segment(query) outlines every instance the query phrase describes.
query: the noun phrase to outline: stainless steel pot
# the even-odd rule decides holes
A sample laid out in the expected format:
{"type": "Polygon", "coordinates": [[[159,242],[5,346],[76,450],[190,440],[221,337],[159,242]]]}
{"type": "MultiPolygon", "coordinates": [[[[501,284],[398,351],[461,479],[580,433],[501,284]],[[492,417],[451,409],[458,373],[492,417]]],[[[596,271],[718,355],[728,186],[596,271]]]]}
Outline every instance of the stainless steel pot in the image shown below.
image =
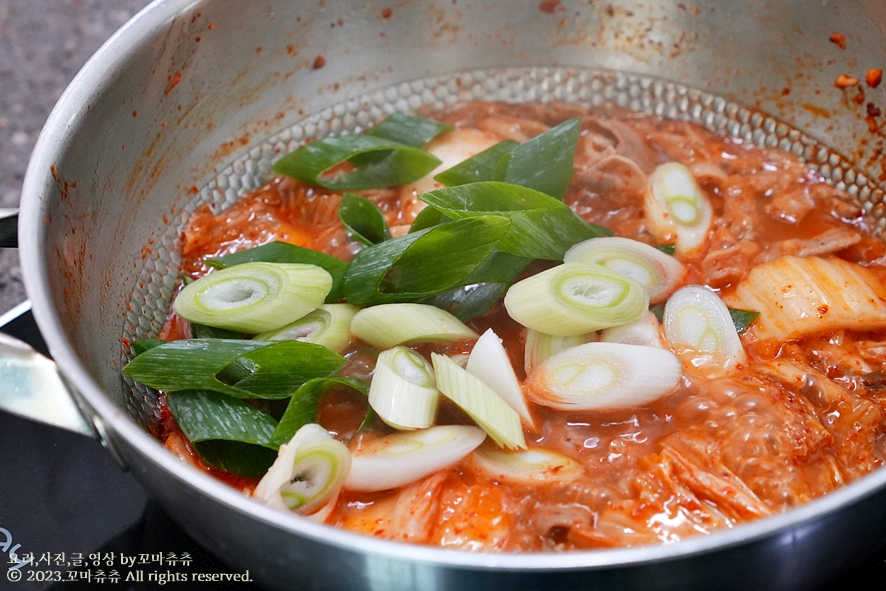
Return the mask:
{"type": "Polygon", "coordinates": [[[154,421],[152,394],[120,379],[129,339],[151,335],[161,324],[178,269],[176,233],[197,203],[226,204],[267,177],[274,156],[309,136],[360,128],[392,109],[445,104],[460,99],[567,100],[590,105],[611,104],[697,121],[750,142],[793,150],[854,194],[883,221],[881,137],[868,131],[866,102],[886,108],[884,91],[868,89],[860,105],[853,100],[857,91],[834,88],[840,73],[858,76],[886,61],[886,5],[876,0],[805,1],[701,0],[678,4],[670,1],[452,0],[446,2],[288,1],[157,0],[117,33],[82,70],[55,108],[38,142],[24,184],[19,234],[24,278],[37,321],[86,422],[80,429],[96,432],[120,464],[131,470],[189,533],[232,565],[273,589],[447,590],[494,589],[802,589],[821,583],[864,557],[886,538],[886,471],[881,470],[831,495],[775,517],[675,545],[577,553],[518,555],[455,552],[383,541],[328,528],[262,506],[174,458],[147,432],[154,421]],[[845,34],[845,50],[828,40],[834,31],[845,34]]]}

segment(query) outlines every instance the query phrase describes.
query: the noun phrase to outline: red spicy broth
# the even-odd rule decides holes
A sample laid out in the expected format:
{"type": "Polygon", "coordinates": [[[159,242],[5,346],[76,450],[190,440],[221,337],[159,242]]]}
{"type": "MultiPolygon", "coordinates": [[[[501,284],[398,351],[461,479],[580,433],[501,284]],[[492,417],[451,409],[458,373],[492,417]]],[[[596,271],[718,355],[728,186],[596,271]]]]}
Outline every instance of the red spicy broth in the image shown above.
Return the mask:
{"type": "MultiPolygon", "coordinates": [[[[530,403],[537,429],[525,431],[528,446],[556,451],[581,463],[586,474],[573,482],[527,486],[488,479],[468,459],[404,488],[378,493],[343,492],[327,523],[375,536],[461,549],[493,551],[565,550],[671,542],[780,512],[830,492],[880,466],[886,454],[883,435],[886,390],[872,378],[886,363],[886,333],[841,329],[783,342],[742,337],[749,361],[740,371],[714,380],[684,364],[684,377],[675,392],[643,407],[604,412],[564,413],[530,403]],[[794,384],[772,369],[776,360],[801,368],[806,381],[794,384]]],[[[759,262],[812,251],[819,257],[836,257],[866,267],[881,281],[886,250],[857,205],[788,153],[746,146],[692,124],[620,112],[588,112],[572,105],[514,105],[495,103],[466,103],[427,116],[496,138],[524,141],[569,118],[583,119],[573,179],[565,200],[585,220],[609,228],[617,235],[656,245],[644,222],[643,199],[649,173],[659,164],[675,160],[689,166],[714,208],[715,222],[701,253],[681,260],[689,270],[685,283],[709,285],[726,298],[759,262]]],[[[201,260],[279,239],[349,260],[359,249],[336,216],[340,195],[287,178],[276,178],[218,215],[205,206],[195,212],[182,235],[183,273],[194,279],[209,271],[201,260]]],[[[366,410],[366,402],[344,392],[332,392],[321,401],[320,423],[352,446],[391,431],[379,422],[366,432],[355,433],[366,410]]],[[[519,379],[523,379],[524,332],[500,304],[468,324],[479,333],[490,327],[502,337],[519,379]]],[[[395,236],[404,233],[422,205],[412,194],[398,188],[359,192],[379,204],[395,236]]],[[[349,371],[369,376],[374,358],[355,340],[349,354],[349,371]]],[[[171,420],[162,435],[173,452],[197,463],[171,420]]],[[[187,337],[186,324],[172,318],[161,336],[168,340],[187,337]]],[[[443,405],[438,422],[470,423],[458,409],[443,405]]],[[[419,348],[420,352],[470,352],[471,343],[419,348]]],[[[255,482],[229,481],[248,492],[255,482]]]]}

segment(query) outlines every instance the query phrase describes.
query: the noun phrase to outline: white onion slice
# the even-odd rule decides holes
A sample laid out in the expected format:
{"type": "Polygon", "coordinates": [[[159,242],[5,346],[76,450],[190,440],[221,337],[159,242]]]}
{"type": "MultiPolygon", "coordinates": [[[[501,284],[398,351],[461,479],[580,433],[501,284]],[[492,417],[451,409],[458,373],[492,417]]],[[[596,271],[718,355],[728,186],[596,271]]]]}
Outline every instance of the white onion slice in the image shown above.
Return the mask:
{"type": "Polygon", "coordinates": [[[673,294],[665,306],[664,321],[665,336],[676,353],[694,366],[728,371],[746,362],[746,354],[728,309],[716,293],[704,286],[692,285],[682,288],[673,294]]]}
{"type": "Polygon", "coordinates": [[[493,446],[482,445],[470,456],[474,466],[494,480],[530,485],[570,482],[582,476],[586,470],[580,463],[564,455],[542,448],[535,448],[519,451],[503,451],[493,446]]]}
{"type": "Polygon", "coordinates": [[[673,257],[651,246],[635,240],[619,237],[599,237],[580,242],[569,249],[564,256],[564,262],[576,262],[601,265],[624,274],[634,279],[645,288],[652,304],[663,301],[676,289],[687,273],[686,269],[682,263],[673,257]]]}
{"type": "Polygon", "coordinates": [[[413,431],[393,434],[373,441],[361,448],[353,450],[351,468],[344,485],[345,489],[368,492],[393,489],[416,481],[437,471],[457,463],[482,443],[486,436],[482,429],[472,426],[448,425],[413,431]]]}
{"type": "Polygon", "coordinates": [[[644,346],[597,342],[577,346],[566,350],[550,358],[528,377],[525,384],[528,397],[538,404],[561,410],[605,410],[643,406],[674,391],[682,375],[682,367],[678,358],[666,349],[644,346]]]}
{"type": "Polygon", "coordinates": [[[504,399],[526,422],[529,426],[533,426],[533,420],[526,404],[522,390],[510,360],[501,340],[492,329],[488,329],[476,342],[467,363],[466,370],[483,381],[504,399]]]}

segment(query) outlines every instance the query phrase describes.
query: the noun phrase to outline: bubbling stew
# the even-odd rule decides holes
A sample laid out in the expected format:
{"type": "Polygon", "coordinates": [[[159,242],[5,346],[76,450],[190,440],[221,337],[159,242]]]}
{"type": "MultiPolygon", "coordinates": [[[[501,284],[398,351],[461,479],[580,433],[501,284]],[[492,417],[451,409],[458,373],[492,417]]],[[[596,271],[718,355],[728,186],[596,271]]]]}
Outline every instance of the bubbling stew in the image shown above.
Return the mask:
{"type": "Polygon", "coordinates": [[[160,337],[137,342],[126,374],[162,392],[160,439],[179,458],[282,510],[366,535],[454,549],[478,551],[559,551],[669,543],[783,512],[864,476],[883,464],[886,397],[886,249],[875,226],[856,202],[787,152],[747,145],[686,122],[611,110],[589,111],[576,106],[470,102],[418,115],[394,114],[361,135],[318,139],[279,159],[274,179],[218,214],[206,205],[196,210],[181,235],[182,284],[160,337]]]}

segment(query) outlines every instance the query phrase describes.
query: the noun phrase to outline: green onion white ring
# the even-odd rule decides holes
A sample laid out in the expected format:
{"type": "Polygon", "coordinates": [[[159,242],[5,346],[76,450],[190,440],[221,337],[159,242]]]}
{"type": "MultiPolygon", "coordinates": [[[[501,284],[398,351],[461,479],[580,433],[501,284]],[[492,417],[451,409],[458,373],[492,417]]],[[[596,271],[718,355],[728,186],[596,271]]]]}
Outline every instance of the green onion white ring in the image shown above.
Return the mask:
{"type": "Polygon", "coordinates": [[[538,404],[559,410],[585,411],[630,408],[645,405],[672,392],[682,378],[682,367],[678,358],[668,350],[654,347],[598,342],[576,346],[551,357],[526,379],[525,386],[528,397],[538,404]]]}
{"type": "Polygon", "coordinates": [[[597,332],[591,332],[575,336],[554,336],[531,329],[527,329],[524,351],[524,370],[527,376],[536,368],[553,355],[569,348],[590,342],[594,342],[598,340],[597,332]]]}
{"type": "Polygon", "coordinates": [[[746,361],[746,354],[727,307],[716,293],[707,287],[696,285],[691,285],[680,289],[672,295],[665,307],[664,322],[665,336],[679,356],[688,360],[693,366],[719,370],[731,370],[746,361]]]}
{"type": "Polygon", "coordinates": [[[465,369],[488,385],[506,401],[521,417],[531,428],[534,423],[525,401],[522,390],[507,353],[502,344],[501,340],[492,329],[488,329],[475,343],[465,369]]]}
{"type": "Polygon", "coordinates": [[[293,322],[279,329],[255,335],[254,339],[262,341],[295,340],[317,344],[328,348],[339,353],[343,352],[347,347],[351,339],[350,323],[359,308],[350,304],[323,304],[313,311],[293,322]]]}
{"type": "Polygon", "coordinates": [[[374,347],[384,350],[404,343],[470,340],[478,338],[477,334],[450,313],[430,305],[409,303],[395,303],[378,305],[362,309],[353,318],[350,329],[355,336],[374,347]]]}
{"type": "Polygon", "coordinates": [[[174,302],[174,312],[187,321],[214,327],[256,334],[280,328],[302,317],[322,304],[332,286],[332,277],[326,270],[314,265],[282,263],[250,262],[215,271],[189,284],[179,293],[174,302]]]}
{"type": "Polygon", "coordinates": [[[522,325],[544,333],[559,336],[576,336],[601,329],[634,321],[648,306],[648,297],[644,288],[636,281],[626,275],[599,265],[579,263],[565,263],[524,279],[511,286],[506,294],[504,302],[510,316],[522,325]]]}
{"type": "Polygon", "coordinates": [[[470,456],[474,466],[494,480],[527,485],[536,485],[554,483],[561,484],[575,480],[585,473],[584,467],[578,462],[564,455],[542,448],[532,448],[520,451],[504,451],[489,445],[482,445],[470,456]]]}
{"type": "Polygon", "coordinates": [[[253,496],[261,502],[282,509],[294,511],[304,515],[316,514],[322,508],[335,501],[351,467],[351,454],[345,445],[331,437],[325,429],[315,424],[307,424],[300,429],[288,443],[280,446],[277,459],[256,487],[253,496]]]}
{"type": "Polygon", "coordinates": [[[712,206],[707,198],[701,191],[691,171],[683,164],[676,162],[670,162],[658,166],[650,177],[645,200],[645,218],[649,231],[664,243],[675,242],[676,254],[685,256],[696,254],[705,243],[713,222],[712,206]]]}
{"type": "Polygon", "coordinates": [[[646,290],[651,304],[663,301],[675,290],[688,272],[682,263],[673,257],[651,246],[635,240],[619,237],[600,237],[581,242],[573,246],[564,256],[564,262],[576,262],[600,265],[625,274],[639,282],[646,290]]]}
{"type": "Polygon", "coordinates": [[[383,421],[396,429],[405,430],[428,427],[432,425],[436,416],[439,397],[433,369],[429,362],[418,353],[406,347],[399,346],[379,354],[368,395],[370,406],[383,421]]]}
{"type": "Polygon", "coordinates": [[[639,345],[663,348],[660,323],[654,313],[648,310],[636,320],[627,324],[605,329],[600,334],[600,341],[606,342],[639,345]]]}
{"type": "Polygon", "coordinates": [[[397,488],[414,482],[460,461],[484,441],[486,435],[482,430],[474,426],[446,425],[420,430],[398,433],[375,440],[364,446],[353,449],[351,469],[343,487],[349,490],[372,492],[397,488]]]}

